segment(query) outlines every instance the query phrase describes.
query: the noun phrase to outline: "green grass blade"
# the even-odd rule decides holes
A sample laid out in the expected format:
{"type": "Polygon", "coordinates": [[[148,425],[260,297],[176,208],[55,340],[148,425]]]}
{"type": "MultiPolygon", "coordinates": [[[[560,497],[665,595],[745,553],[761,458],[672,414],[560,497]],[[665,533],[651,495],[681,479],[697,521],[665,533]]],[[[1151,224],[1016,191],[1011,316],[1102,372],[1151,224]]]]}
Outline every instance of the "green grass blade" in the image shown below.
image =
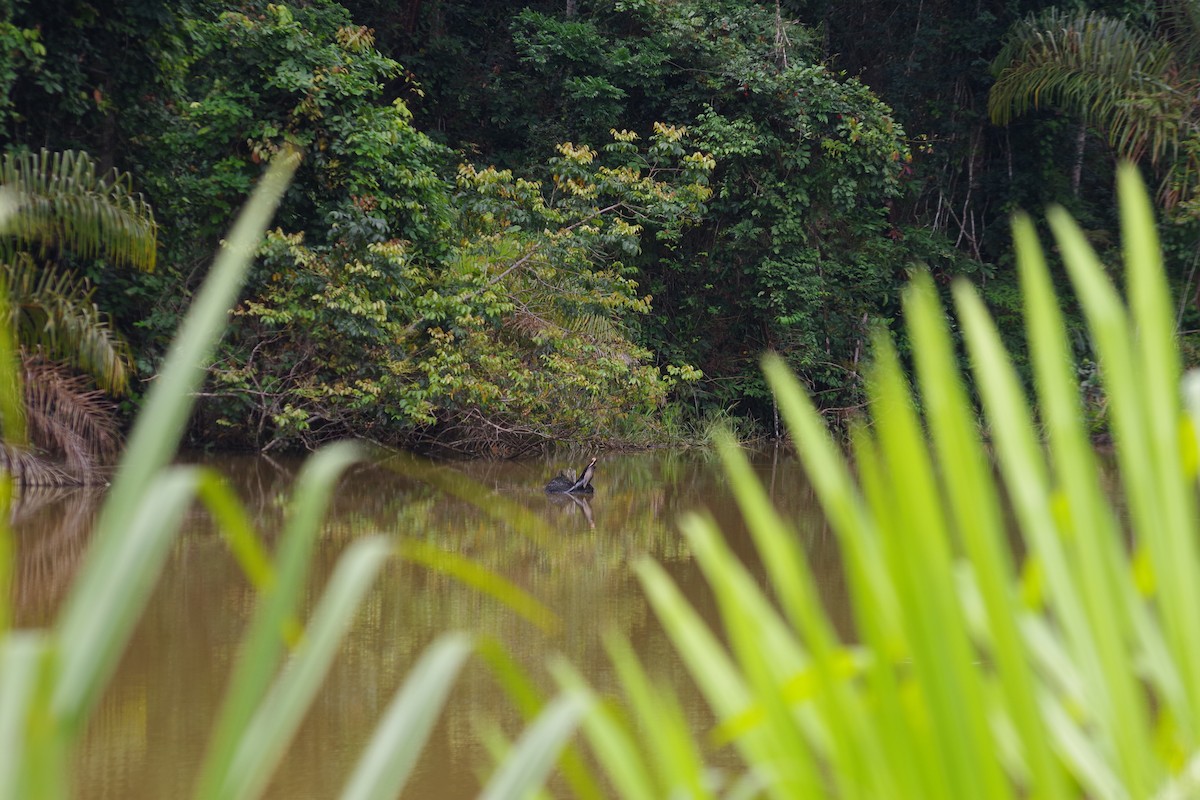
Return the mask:
{"type": "Polygon", "coordinates": [[[260,539],[245,508],[229,484],[216,472],[205,473],[198,486],[198,495],[215,522],[218,531],[246,577],[258,592],[263,592],[273,586],[276,578],[268,550],[260,539]]]}
{"type": "Polygon", "coordinates": [[[985,711],[984,691],[958,596],[946,514],[925,435],[915,410],[911,391],[891,341],[879,335],[875,344],[875,363],[869,383],[873,417],[889,496],[880,504],[872,502],[872,510],[881,527],[883,549],[901,605],[907,635],[912,647],[912,672],[930,716],[929,720],[952,796],[1008,797],[1010,788],[998,768],[985,711]]]}
{"type": "Polygon", "coordinates": [[[9,290],[2,274],[0,274],[0,440],[12,445],[23,446],[27,443],[21,371],[14,326],[10,324],[9,290]]]}
{"type": "MultiPolygon", "coordinates": [[[[615,788],[617,795],[628,800],[658,800],[662,795],[651,777],[651,771],[643,755],[646,749],[642,741],[638,740],[623,721],[613,704],[594,702],[583,722],[583,730],[591,749],[615,788]]],[[[588,685],[581,675],[565,660],[559,659],[552,664],[552,672],[563,691],[590,692],[588,685]]]]}
{"type": "Polygon", "coordinates": [[[1179,394],[1181,371],[1172,306],[1150,201],[1134,165],[1123,164],[1117,174],[1129,300],[1137,333],[1137,364],[1143,374],[1137,383],[1147,415],[1144,444],[1149,459],[1140,466],[1150,473],[1162,527],[1142,532],[1150,538],[1167,638],[1185,684],[1187,713],[1178,715],[1193,743],[1200,734],[1190,722],[1200,719],[1200,636],[1196,636],[1189,609],[1200,607],[1200,547],[1195,536],[1198,515],[1196,494],[1184,463],[1181,439],[1183,424],[1179,394]]]}
{"type": "Polygon", "coordinates": [[[243,731],[218,796],[233,799],[260,796],[306,713],[338,651],[341,640],[353,621],[359,605],[391,551],[391,544],[381,536],[355,541],[340,559],[315,610],[304,639],[286,668],[243,731]]]}
{"type": "Polygon", "coordinates": [[[586,694],[568,691],[560,695],[547,706],[530,727],[525,730],[513,749],[508,752],[480,796],[480,800],[525,800],[544,784],[563,747],[569,741],[590,707],[591,700],[586,694]]]}
{"type": "Polygon", "coordinates": [[[107,499],[96,526],[94,547],[103,546],[108,538],[119,535],[138,498],[145,494],[154,475],[172,459],[193,404],[194,393],[203,379],[214,347],[227,325],[228,313],[235,301],[265,229],[299,162],[299,154],[288,150],[275,158],[240,214],[174,338],[162,370],[150,388],[127,444],[107,499]]]}
{"type": "Polygon", "coordinates": [[[1086,635],[1087,623],[1074,571],[1064,550],[1056,522],[1049,476],[1039,441],[1033,426],[1033,417],[1012,364],[1007,358],[995,326],[982,302],[967,284],[955,284],[954,294],[960,322],[972,361],[972,370],[991,430],[999,468],[1009,493],[1017,523],[1033,548],[1046,575],[1045,584],[1052,604],[1073,648],[1073,656],[1080,665],[1094,664],[1096,657],[1094,642],[1086,635]]]}
{"type": "MultiPolygon", "coordinates": [[[[503,690],[518,710],[526,723],[530,723],[543,711],[546,700],[528,671],[517,662],[499,641],[488,638],[481,643],[479,652],[503,690]]],[[[572,743],[564,748],[560,761],[560,768],[565,779],[575,797],[599,800],[604,797],[604,793],[576,745],[572,743]]]]}
{"type": "Polygon", "coordinates": [[[630,709],[637,716],[633,721],[636,730],[649,732],[640,746],[651,761],[660,784],[657,794],[662,797],[701,797],[707,794],[703,786],[704,762],[672,690],[654,682],[647,673],[627,640],[611,633],[605,636],[604,645],[630,709]]]}
{"type": "MultiPolygon", "coordinates": [[[[1125,646],[1131,612],[1114,606],[1114,598],[1135,596],[1131,591],[1113,591],[1125,577],[1117,563],[1124,560],[1112,551],[1119,541],[1110,514],[1101,516],[1109,507],[1085,468],[1094,458],[1085,445],[1077,444],[1073,449],[1052,440],[1066,461],[1058,471],[1069,505],[1072,552],[1080,571],[1079,586],[1099,659],[1095,665],[1104,689],[1093,698],[1111,748],[1118,754],[1122,777],[1133,796],[1144,796],[1157,781],[1147,749],[1123,744],[1149,733],[1149,715],[1141,683],[1133,678],[1132,655],[1125,646]]],[[[1133,348],[1134,330],[1116,289],[1080,229],[1059,209],[1050,212],[1051,227],[1081,303],[1102,368],[1102,378],[1111,402],[1110,409],[1118,455],[1134,526],[1149,546],[1157,570],[1171,567],[1163,561],[1167,553],[1161,546],[1164,521],[1156,487],[1147,405],[1138,385],[1145,380],[1133,348]]],[[[1168,634],[1179,613],[1163,608],[1168,634]]],[[[1056,395],[1070,391],[1064,386],[1056,393],[1045,392],[1044,402],[1053,403],[1056,395]]],[[[1178,394],[1177,384],[1167,391],[1178,394]]]]}
{"type": "Polygon", "coordinates": [[[12,628],[12,613],[14,554],[14,547],[12,531],[9,523],[13,497],[14,483],[12,476],[0,470],[0,638],[12,628]]]}
{"type": "MultiPolygon", "coordinates": [[[[748,765],[766,764],[765,769],[770,773],[767,783],[772,796],[787,797],[787,791],[780,785],[774,772],[784,757],[795,757],[795,753],[784,754],[771,738],[772,731],[757,722],[774,711],[761,702],[751,687],[761,688],[761,680],[748,680],[731,660],[716,637],[683,596],[677,587],[658,564],[648,558],[637,564],[638,575],[655,612],[720,723],[728,723],[737,733],[734,743],[748,765]]],[[[792,670],[791,678],[800,670],[792,670]]]]}
{"type": "Polygon", "coordinates": [[[34,739],[32,728],[35,711],[34,707],[43,693],[38,686],[44,680],[50,655],[49,640],[42,632],[17,631],[0,638],[0,800],[20,800],[34,796],[31,783],[35,780],[34,769],[46,765],[38,763],[39,755],[33,752],[39,743],[34,739]]]}
{"type": "Polygon", "coordinates": [[[748,683],[757,707],[764,712],[762,726],[750,729],[739,741],[739,746],[754,753],[750,762],[772,773],[771,792],[777,796],[806,796],[822,786],[822,777],[814,753],[828,754],[831,748],[828,731],[822,720],[815,718],[808,703],[791,701],[784,692],[790,678],[810,670],[809,659],[735,555],[724,543],[712,520],[692,515],[680,522],[692,551],[716,596],[725,631],[742,673],[748,683]]]}
{"type": "Polygon", "coordinates": [[[489,637],[479,643],[479,654],[506,695],[526,720],[531,720],[543,707],[545,700],[535,682],[529,674],[513,657],[501,642],[489,637]]]}
{"type": "Polygon", "coordinates": [[[533,596],[502,576],[461,555],[441,549],[430,543],[419,540],[402,539],[397,545],[398,554],[402,558],[454,578],[460,583],[473,588],[496,599],[528,621],[550,635],[561,631],[562,621],[554,611],[533,596]]]}
{"type": "Polygon", "coordinates": [[[192,478],[170,477],[166,488],[157,476],[173,455],[213,346],[227,323],[227,316],[266,225],[298,161],[294,155],[277,159],[236,223],[228,241],[177,334],[161,375],[153,384],[129,440],[114,482],[95,526],[89,554],[60,614],[57,636],[63,647],[63,675],[55,694],[54,709],[74,731],[112,668],[139,609],[134,593],[152,580],[158,574],[113,571],[135,567],[145,570],[159,568],[167,538],[147,529],[154,505],[178,501],[185,490],[190,493],[192,478]],[[146,540],[146,558],[138,558],[128,530],[131,520],[146,540]],[[101,608],[111,616],[101,617],[101,608]]]}
{"type": "Polygon", "coordinates": [[[651,604],[684,662],[719,719],[737,716],[753,706],[753,699],[737,669],[720,643],[660,565],[649,559],[642,559],[636,564],[637,573],[651,604]]]}
{"type": "Polygon", "coordinates": [[[971,563],[985,613],[990,656],[996,661],[1005,704],[1021,746],[1021,755],[1030,771],[1029,790],[1033,796],[1054,797],[1066,795],[1065,779],[1049,745],[1049,736],[1036,704],[1037,679],[1030,666],[1018,620],[1021,614],[1015,568],[997,490],[954,354],[948,326],[931,277],[923,273],[914,280],[905,295],[905,318],[913,344],[914,360],[933,443],[942,466],[941,477],[957,535],[971,563]]]}
{"type": "Polygon", "coordinates": [[[76,733],[111,675],[155,585],[180,524],[194,496],[198,473],[194,468],[172,468],[151,479],[120,536],[112,537],[90,552],[57,623],[54,635],[60,655],[60,670],[56,683],[53,705],[55,714],[76,733]]]}
{"type": "MultiPolygon", "coordinates": [[[[8,290],[0,277],[0,444],[23,445],[26,440],[21,373],[13,330],[4,321],[9,319],[8,290]]],[[[11,621],[13,545],[9,523],[14,484],[13,476],[6,471],[0,469],[0,636],[10,629],[11,621]]],[[[2,200],[4,193],[0,190],[0,215],[4,214],[2,200]]]]}
{"type": "Polygon", "coordinates": [[[893,587],[884,567],[875,522],[870,515],[845,458],[807,394],[781,358],[769,354],[763,361],[763,371],[776,397],[779,408],[824,511],[841,543],[853,591],[856,614],[868,616],[863,620],[882,632],[897,630],[900,625],[895,610],[898,606],[893,587]]]}
{"type": "Polygon", "coordinates": [[[378,464],[407,477],[433,486],[448,495],[463,500],[493,519],[506,525],[513,531],[537,543],[545,543],[551,535],[544,521],[524,505],[513,500],[496,494],[454,469],[450,469],[413,454],[379,449],[373,456],[378,464]]]}
{"type": "Polygon", "coordinates": [[[235,744],[270,685],[284,651],[283,633],[294,616],[310,569],[312,551],[333,490],[342,473],[361,456],[360,449],[349,443],[337,443],[321,449],[307,459],[295,484],[284,533],[278,547],[272,588],[261,596],[245,633],[242,648],[213,732],[197,786],[197,797],[216,797],[233,758],[235,744]]]}
{"type": "MultiPolygon", "coordinates": [[[[891,774],[875,770],[871,778],[881,783],[882,793],[903,796],[929,795],[930,788],[920,783],[920,775],[941,776],[941,768],[926,736],[912,736],[904,725],[910,706],[906,698],[911,692],[901,682],[899,671],[911,660],[908,642],[903,636],[896,588],[885,566],[876,523],[849,470],[847,461],[833,442],[822,419],[798,381],[783,362],[774,356],[764,359],[763,368],[813,486],[841,544],[845,570],[859,636],[872,656],[866,660],[866,676],[871,693],[869,702],[880,704],[868,734],[887,744],[891,774]]],[[[862,425],[852,425],[856,464],[865,489],[883,482],[869,480],[880,460],[875,447],[862,425]]],[[[872,760],[876,757],[868,746],[862,757],[872,760]]]]}
{"type": "Polygon", "coordinates": [[[816,682],[811,694],[814,703],[824,711],[820,715],[827,727],[831,763],[838,765],[831,774],[853,785],[844,787],[844,795],[852,797],[858,789],[877,796],[883,786],[893,785],[893,779],[885,774],[889,768],[879,749],[875,726],[861,724],[865,718],[857,695],[847,688],[844,676],[845,651],[827,618],[811,571],[797,544],[799,538],[777,513],[742,452],[728,436],[716,439],[723,463],[742,513],[771,579],[771,587],[778,596],[793,626],[802,633],[813,660],[812,675],[816,682]],[[863,764],[875,764],[875,769],[866,769],[863,764]],[[839,713],[829,713],[835,706],[839,713]]]}
{"type": "Polygon", "coordinates": [[[399,795],[442,709],[451,687],[472,649],[471,641],[465,636],[452,634],[443,637],[430,646],[411,671],[389,707],[362,755],[342,794],[343,800],[391,800],[399,795]]]}

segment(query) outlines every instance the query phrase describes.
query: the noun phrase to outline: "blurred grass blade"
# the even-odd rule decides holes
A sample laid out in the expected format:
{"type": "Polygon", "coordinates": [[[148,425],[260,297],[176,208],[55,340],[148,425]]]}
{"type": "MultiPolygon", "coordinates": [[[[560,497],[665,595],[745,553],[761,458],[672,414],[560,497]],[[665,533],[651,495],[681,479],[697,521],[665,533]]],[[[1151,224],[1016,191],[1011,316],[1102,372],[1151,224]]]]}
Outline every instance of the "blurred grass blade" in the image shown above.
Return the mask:
{"type": "Polygon", "coordinates": [[[287,667],[242,732],[220,790],[216,796],[236,800],[260,796],[304,717],[338,651],[341,640],[353,622],[359,605],[391,551],[390,543],[384,537],[372,537],[354,542],[340,559],[315,610],[304,639],[287,667]]]}
{"type": "MultiPolygon", "coordinates": [[[[652,772],[643,757],[644,745],[620,719],[617,711],[612,704],[595,702],[584,719],[583,730],[593,753],[615,788],[618,796],[627,800],[657,800],[664,795],[655,785],[651,777],[652,772]]],[[[552,664],[552,671],[563,690],[582,692],[590,691],[584,678],[566,660],[558,659],[552,664]]]]}
{"type": "Polygon", "coordinates": [[[869,383],[872,413],[889,496],[882,504],[871,503],[881,528],[882,548],[901,606],[905,634],[913,649],[912,673],[930,718],[931,732],[944,761],[937,777],[947,779],[950,796],[1011,797],[991,743],[982,683],[957,594],[946,507],[937,484],[934,466],[908,383],[891,340],[879,335],[875,342],[875,358],[869,383]]]}
{"type": "Polygon", "coordinates": [[[178,520],[182,496],[191,492],[195,477],[180,473],[157,477],[174,453],[192,404],[192,394],[202,379],[210,353],[227,322],[227,314],[242,283],[253,253],[299,159],[290,153],[276,160],[244,209],[175,338],[161,375],[152,385],[129,440],[113,484],[98,518],[86,561],[60,613],[56,637],[62,648],[63,675],[56,690],[54,708],[71,730],[76,730],[112,669],[161,565],[172,530],[168,525],[154,526],[155,509],[178,520]]]}
{"type": "Polygon", "coordinates": [[[823,719],[813,716],[810,702],[790,703],[785,691],[789,678],[809,668],[809,659],[733,552],[724,543],[712,520],[691,514],[680,523],[696,559],[715,594],[730,647],[763,715],[763,726],[749,729],[738,741],[739,748],[756,753],[752,761],[773,774],[772,791],[776,796],[808,796],[822,785],[821,767],[814,755],[839,755],[823,719]]]}
{"type": "Polygon", "coordinates": [[[243,644],[209,743],[209,749],[202,767],[196,793],[198,797],[216,797],[234,754],[235,744],[270,685],[282,657],[285,645],[282,635],[295,615],[311,564],[312,551],[332,493],[341,475],[362,453],[350,443],[337,443],[321,449],[307,459],[294,485],[284,533],[278,546],[271,588],[261,595],[243,638],[243,644]]]}
{"type": "Polygon", "coordinates": [[[390,800],[398,796],[434,724],[438,718],[450,689],[472,648],[469,638],[462,635],[446,635],[430,646],[410,672],[402,688],[398,691],[360,759],[342,795],[343,800],[390,800]]]}
{"type": "Polygon", "coordinates": [[[561,750],[572,737],[592,702],[588,695],[568,690],[555,698],[523,733],[512,750],[506,754],[501,764],[480,795],[480,800],[524,800],[543,786],[561,750]]]}
{"type": "Polygon", "coordinates": [[[27,443],[21,368],[14,326],[10,324],[9,291],[2,273],[0,273],[0,442],[22,447],[27,443]]]}
{"type": "Polygon", "coordinates": [[[376,463],[408,478],[428,484],[449,495],[465,501],[493,519],[506,525],[513,531],[539,544],[547,544],[551,536],[544,521],[524,505],[490,491],[458,471],[431,462],[427,459],[410,453],[380,449],[372,453],[376,463]]]}
{"type": "Polygon", "coordinates": [[[533,596],[502,576],[461,555],[441,549],[425,541],[412,539],[402,539],[396,546],[401,558],[424,566],[432,570],[452,577],[462,584],[473,588],[498,600],[520,616],[550,635],[561,631],[562,621],[554,611],[533,596]]]}
{"type": "Polygon", "coordinates": [[[660,565],[647,558],[638,562],[636,566],[638,576],[653,608],[697,684],[720,720],[743,713],[753,705],[753,699],[736,667],[718,640],[660,565]]]}
{"type": "Polygon", "coordinates": [[[172,342],[161,373],[152,382],[127,443],[107,499],[96,526],[94,547],[103,546],[108,537],[120,535],[121,522],[148,488],[154,475],[172,459],[194,402],[194,393],[203,379],[213,350],[227,325],[228,313],[237,297],[262,236],[299,162],[299,152],[287,150],[276,156],[235,223],[172,342]]]}
{"type": "MultiPolygon", "coordinates": [[[[9,319],[9,298],[6,284],[0,275],[0,448],[12,445],[24,445],[26,438],[21,370],[12,326],[3,323],[9,319]]],[[[12,535],[9,523],[14,487],[14,476],[0,467],[0,637],[8,630],[11,624],[12,579],[14,558],[12,535]]],[[[0,219],[5,212],[3,198],[8,192],[0,189],[0,219]]]]}
{"type": "Polygon", "coordinates": [[[13,580],[15,557],[14,541],[10,522],[14,488],[13,476],[0,469],[0,638],[11,629],[12,621],[13,580]]]}
{"type": "MultiPolygon", "coordinates": [[[[878,794],[882,786],[894,786],[893,778],[886,775],[888,765],[878,752],[877,726],[864,725],[858,698],[846,685],[845,654],[837,635],[826,616],[812,572],[798,544],[799,537],[777,512],[742,452],[729,436],[719,436],[717,445],[744,519],[771,579],[771,584],[792,624],[802,635],[814,664],[802,672],[812,686],[808,696],[817,706],[829,705],[837,708],[839,713],[818,713],[826,725],[830,752],[828,758],[834,774],[846,780],[862,783],[866,792],[870,783],[877,782],[873,793],[878,794]],[[864,771],[852,769],[850,765],[861,753],[862,757],[879,765],[878,770],[864,771]]],[[[794,675],[782,687],[784,703],[797,703],[794,675]]]]}
{"type": "MultiPolygon", "coordinates": [[[[532,722],[544,709],[546,701],[541,691],[529,673],[512,657],[501,643],[494,639],[485,639],[478,650],[505,693],[517,708],[526,724],[532,722]]],[[[564,749],[559,761],[561,771],[574,796],[583,800],[594,798],[599,800],[605,796],[598,783],[575,744],[570,742],[564,749]]],[[[504,756],[502,750],[496,760],[504,756]]]]}
{"type": "MultiPolygon", "coordinates": [[[[843,453],[834,442],[824,420],[782,358],[770,354],[763,359],[763,370],[825,514],[839,539],[856,610],[862,616],[863,636],[869,641],[873,631],[881,633],[879,644],[884,645],[887,636],[901,627],[896,613],[899,605],[881,553],[876,522],[871,516],[843,453]]],[[[895,639],[882,651],[893,656],[895,639]]]]}
{"type": "Polygon", "coordinates": [[[276,578],[268,551],[256,532],[253,524],[243,505],[226,480],[214,472],[207,472],[202,478],[197,489],[198,496],[214,519],[218,531],[245,575],[257,591],[262,592],[273,586],[276,578]]]}
{"type": "Polygon", "coordinates": [[[0,800],[20,800],[34,796],[32,783],[36,778],[34,771],[38,767],[36,749],[32,728],[34,715],[48,716],[45,709],[34,710],[40,695],[43,702],[45,693],[38,685],[46,680],[50,658],[50,641],[43,632],[14,631],[0,639],[0,800]]]}
{"type": "Polygon", "coordinates": [[[687,722],[679,707],[678,699],[670,688],[653,682],[627,640],[611,632],[604,638],[605,649],[615,669],[628,706],[637,717],[632,721],[636,730],[651,733],[639,745],[659,773],[661,784],[658,797],[701,797],[707,794],[703,785],[705,766],[703,758],[688,729],[687,722]]]}
{"type": "Polygon", "coordinates": [[[191,468],[174,468],[161,472],[144,487],[145,494],[119,534],[93,546],[63,610],[59,614],[54,636],[59,651],[60,667],[53,700],[54,712],[73,734],[78,731],[118,663],[126,643],[146,605],[183,518],[194,497],[199,472],[191,468]]]}
{"type": "Polygon", "coordinates": [[[1067,794],[1063,772],[1052,756],[1048,735],[1036,703],[1037,678],[1030,665],[1018,624],[1021,612],[1015,570],[997,490],[956,361],[948,326],[931,277],[922,272],[905,292],[905,318],[913,344],[915,366],[931,434],[941,465],[953,465],[952,469],[943,468],[941,478],[956,532],[971,563],[986,618],[987,641],[983,643],[996,661],[1005,705],[1011,712],[1013,725],[1021,746],[1021,755],[1030,770],[1030,790],[1036,796],[1056,797],[1067,794]]]}
{"type": "MultiPolygon", "coordinates": [[[[1155,782],[1151,762],[1143,748],[1123,747],[1121,739],[1149,729],[1149,710],[1144,702],[1145,690],[1135,668],[1142,655],[1129,647],[1140,601],[1132,586],[1115,515],[1100,485],[1100,473],[1089,437],[1084,429],[1076,377],[1072,370],[1066,330],[1029,220],[1018,219],[1014,231],[1026,303],[1027,336],[1039,344],[1032,352],[1039,407],[1047,423],[1053,471],[1061,495],[1059,505],[1064,547],[1074,568],[1089,629],[1087,633],[1101,661],[1090,668],[1106,688],[1103,703],[1092,704],[1111,746],[1117,750],[1126,783],[1135,796],[1143,796],[1155,782]]],[[[1051,218],[1067,267],[1079,289],[1080,299],[1094,335],[1106,382],[1115,380],[1127,388],[1138,381],[1129,347],[1132,332],[1119,308],[1119,299],[1091,248],[1079,236],[1065,232],[1059,210],[1051,218]]],[[[1121,401],[1116,406],[1129,408],[1129,401],[1121,401]]]]}
{"type": "Polygon", "coordinates": [[[1185,431],[1178,391],[1181,380],[1180,358],[1173,321],[1174,316],[1151,204],[1135,166],[1123,163],[1117,172],[1129,300],[1137,333],[1137,365],[1142,372],[1137,384],[1146,413],[1146,429],[1141,445],[1147,449],[1142,467],[1150,472],[1160,527],[1157,531],[1143,531],[1151,543],[1166,636],[1185,684],[1187,712],[1178,715],[1190,742],[1200,739],[1195,723],[1200,723],[1200,644],[1190,610],[1200,607],[1200,545],[1196,541],[1197,497],[1185,466],[1181,438],[1185,431]]]}

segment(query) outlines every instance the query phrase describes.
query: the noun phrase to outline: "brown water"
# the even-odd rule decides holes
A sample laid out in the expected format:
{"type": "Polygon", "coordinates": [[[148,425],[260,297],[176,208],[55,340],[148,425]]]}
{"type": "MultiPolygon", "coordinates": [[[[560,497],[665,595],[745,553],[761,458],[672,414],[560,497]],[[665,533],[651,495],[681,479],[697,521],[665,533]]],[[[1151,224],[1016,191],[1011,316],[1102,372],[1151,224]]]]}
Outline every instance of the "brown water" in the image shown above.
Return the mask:
{"type": "MultiPolygon", "coordinates": [[[[387,566],[366,601],[325,686],[276,776],[268,797],[296,799],[336,797],[378,718],[422,649],[441,633],[458,630],[497,639],[551,691],[544,667],[551,655],[564,654],[602,693],[616,690],[600,636],[610,629],[625,635],[650,671],[674,685],[696,730],[706,731],[712,722],[641,592],[632,566],[646,555],[661,563],[704,617],[719,628],[715,607],[676,523],[683,513],[704,509],[718,520],[736,553],[761,574],[715,458],[701,451],[605,456],[598,465],[595,496],[583,502],[546,496],[540,487],[565,461],[473,462],[452,465],[485,487],[536,512],[546,527],[541,541],[516,533],[476,507],[379,467],[359,467],[340,484],[317,551],[310,601],[314,599],[348,541],[374,532],[421,539],[476,560],[534,595],[564,619],[562,631],[548,635],[498,602],[421,566],[395,561],[387,566]]],[[[254,595],[205,514],[199,508],[190,515],[120,668],[95,716],[76,761],[76,796],[83,799],[188,797],[254,595]]],[[[475,796],[491,762],[481,741],[495,724],[512,736],[520,730],[516,713],[480,659],[463,671],[404,796],[452,800],[475,796]]],[[[89,527],[101,495],[93,490],[25,497],[16,512],[17,564],[15,591],[17,622],[24,626],[48,625],[86,547],[89,527]]],[[[836,622],[845,630],[847,613],[834,540],[819,522],[814,498],[795,461],[767,452],[754,463],[776,504],[797,525],[836,622]]],[[[277,533],[299,461],[224,455],[200,459],[226,474],[269,540],[277,533]]],[[[708,753],[714,763],[730,762],[729,753],[708,753]]]]}

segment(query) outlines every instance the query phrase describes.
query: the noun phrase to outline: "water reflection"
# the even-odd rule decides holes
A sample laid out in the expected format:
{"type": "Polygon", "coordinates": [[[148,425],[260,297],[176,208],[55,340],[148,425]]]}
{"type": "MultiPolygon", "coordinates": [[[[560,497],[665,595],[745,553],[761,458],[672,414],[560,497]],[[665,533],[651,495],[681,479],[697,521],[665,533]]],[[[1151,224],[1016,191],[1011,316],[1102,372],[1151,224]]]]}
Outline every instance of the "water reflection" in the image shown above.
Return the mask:
{"type": "MultiPolygon", "coordinates": [[[[565,654],[601,691],[615,691],[615,680],[601,646],[601,632],[614,629],[627,637],[650,670],[677,686],[688,716],[703,731],[712,722],[639,589],[632,566],[645,555],[660,561],[704,616],[718,625],[714,603],[676,525],[682,514],[703,509],[720,523],[737,555],[761,573],[717,463],[706,453],[687,451],[605,456],[596,472],[594,497],[548,496],[541,488],[561,465],[558,461],[472,462],[453,466],[504,500],[521,505],[543,521],[536,537],[521,535],[472,504],[378,466],[359,466],[340,484],[316,554],[310,603],[344,548],[354,538],[377,532],[420,539],[480,562],[537,597],[565,621],[562,631],[548,635],[497,603],[443,576],[408,563],[390,562],[364,605],[328,681],[269,793],[274,798],[334,797],[383,709],[422,649],[443,631],[462,630],[499,640],[551,690],[544,666],[551,654],[565,654]]],[[[163,798],[188,795],[254,596],[202,509],[191,512],[147,612],[89,731],[77,764],[77,797],[163,798]]],[[[96,508],[97,494],[73,490],[58,498],[30,499],[16,511],[18,571],[14,598],[19,623],[46,624],[79,560],[96,508]]],[[[488,757],[480,745],[480,726],[497,722],[513,733],[518,721],[495,682],[478,662],[465,671],[406,792],[406,797],[473,798],[488,757]]],[[[837,624],[849,630],[834,539],[818,524],[814,499],[795,462],[770,452],[754,464],[779,508],[796,523],[837,624]]],[[[272,538],[278,533],[300,461],[244,456],[197,457],[229,477],[259,528],[272,538]]]]}
{"type": "Polygon", "coordinates": [[[79,564],[86,547],[87,537],[102,499],[102,490],[95,487],[39,487],[23,487],[16,492],[10,516],[14,531],[15,563],[14,604],[24,625],[41,626],[49,621],[79,564]]]}

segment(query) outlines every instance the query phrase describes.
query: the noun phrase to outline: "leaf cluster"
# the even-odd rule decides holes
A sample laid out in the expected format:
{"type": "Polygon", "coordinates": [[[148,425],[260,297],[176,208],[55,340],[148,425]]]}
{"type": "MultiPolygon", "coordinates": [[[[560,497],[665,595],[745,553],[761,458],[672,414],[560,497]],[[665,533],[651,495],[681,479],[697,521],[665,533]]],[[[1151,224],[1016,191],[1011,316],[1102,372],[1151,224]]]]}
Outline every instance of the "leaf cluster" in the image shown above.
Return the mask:
{"type": "Polygon", "coordinates": [[[254,288],[237,310],[229,345],[214,371],[212,435],[224,426],[253,431],[260,446],[311,446],[327,438],[350,434],[393,443],[443,446],[466,452],[512,454],[558,439],[606,442],[650,435],[646,423],[678,380],[698,377],[690,368],[662,370],[632,338],[633,324],[651,308],[623,260],[637,254],[650,229],[660,241],[675,237],[702,212],[711,157],[682,150],[682,131],[660,125],[643,151],[631,132],[614,132],[614,144],[601,153],[583,145],[561,144],[546,183],[517,178],[509,171],[463,165],[459,169],[455,202],[460,242],[437,266],[426,266],[406,244],[395,241],[364,244],[352,232],[364,219],[341,221],[335,245],[310,244],[299,234],[270,233],[252,278],[254,288]]]}

